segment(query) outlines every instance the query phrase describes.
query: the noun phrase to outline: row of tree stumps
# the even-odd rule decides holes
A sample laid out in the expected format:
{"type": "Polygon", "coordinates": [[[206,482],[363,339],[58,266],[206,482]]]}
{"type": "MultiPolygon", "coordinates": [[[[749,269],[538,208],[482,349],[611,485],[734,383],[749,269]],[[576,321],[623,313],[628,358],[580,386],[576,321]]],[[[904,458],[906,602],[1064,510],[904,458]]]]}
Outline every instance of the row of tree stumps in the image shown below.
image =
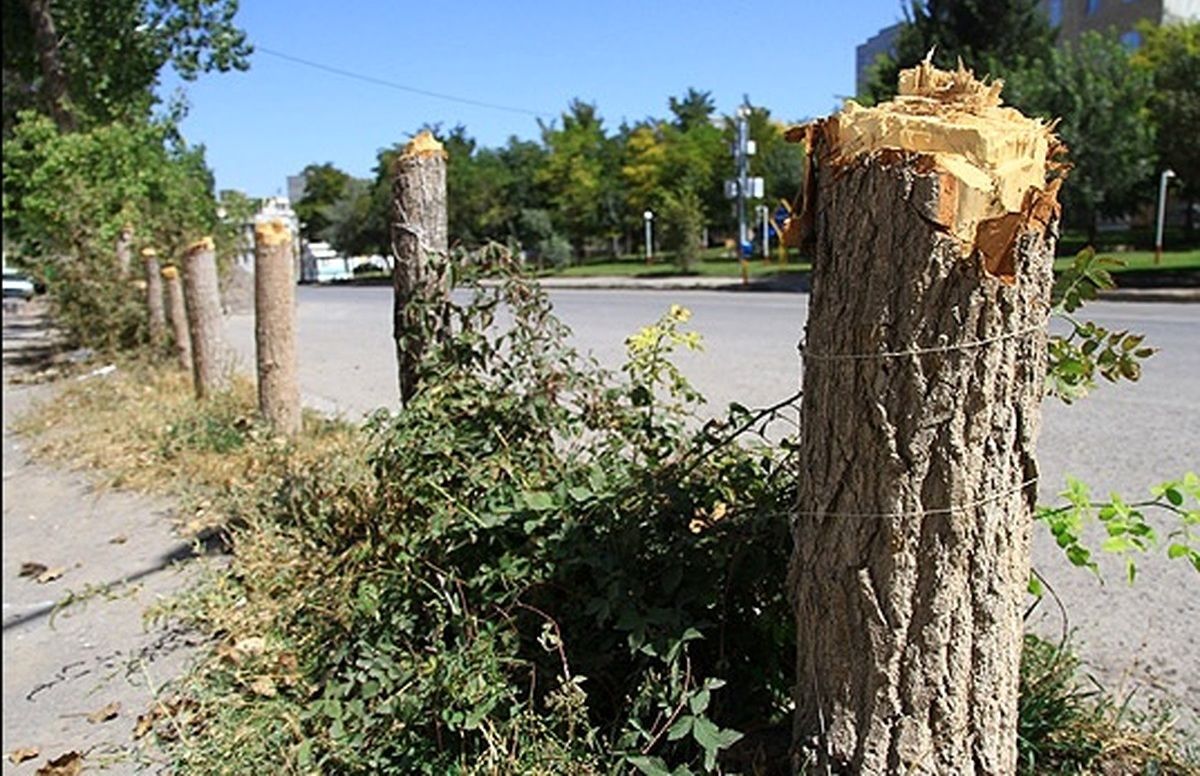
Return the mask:
{"type": "MultiPolygon", "coordinates": [[[[142,252],[150,342],[157,349],[170,340],[176,362],[183,371],[190,372],[197,400],[205,400],[228,386],[228,372],[222,335],[221,302],[214,240],[205,237],[184,249],[179,267],[161,265],[156,251],[150,247],[142,252]]],[[[294,261],[291,232],[280,220],[266,220],[255,224],[255,328],[258,406],[262,417],[277,434],[295,436],[301,429],[301,406],[296,371],[296,341],[294,261]]],[[[118,243],[117,254],[123,269],[128,268],[132,232],[126,229],[118,243]]]]}

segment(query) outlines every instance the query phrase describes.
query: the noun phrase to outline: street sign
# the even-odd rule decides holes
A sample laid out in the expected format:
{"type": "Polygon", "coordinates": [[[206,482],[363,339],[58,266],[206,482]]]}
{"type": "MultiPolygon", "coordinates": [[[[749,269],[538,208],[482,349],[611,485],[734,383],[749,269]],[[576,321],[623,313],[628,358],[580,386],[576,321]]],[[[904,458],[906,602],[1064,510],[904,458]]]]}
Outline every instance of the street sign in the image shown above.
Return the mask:
{"type": "Polygon", "coordinates": [[[747,196],[751,198],[756,198],[761,199],[764,195],[764,179],[760,177],[747,178],[748,185],[747,190],[747,196]]]}
{"type": "Polygon", "coordinates": [[[733,179],[728,179],[724,181],[724,186],[725,198],[730,199],[736,199],[738,195],[738,181],[733,179]]]}

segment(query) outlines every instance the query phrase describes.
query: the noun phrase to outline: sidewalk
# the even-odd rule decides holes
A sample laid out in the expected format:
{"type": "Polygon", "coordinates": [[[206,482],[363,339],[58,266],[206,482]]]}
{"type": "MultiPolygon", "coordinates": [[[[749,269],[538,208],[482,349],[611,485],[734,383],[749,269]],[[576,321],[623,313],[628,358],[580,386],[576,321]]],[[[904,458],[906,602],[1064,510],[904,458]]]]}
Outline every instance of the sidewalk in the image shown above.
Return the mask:
{"type": "Polygon", "coordinates": [[[13,385],[9,379],[44,355],[49,346],[43,322],[27,311],[4,315],[3,458],[3,774],[31,774],[51,760],[76,751],[86,772],[131,773],[160,766],[133,735],[138,716],[147,710],[158,686],[182,672],[197,637],[178,628],[143,623],[143,611],[157,600],[178,590],[188,575],[177,571],[192,554],[191,545],[174,536],[169,523],[170,504],[160,499],[95,488],[84,474],[65,471],[29,461],[25,441],[9,432],[12,421],[35,402],[54,396],[53,385],[13,385]],[[37,748],[38,755],[17,766],[8,758],[15,750],[37,748]],[[71,595],[77,602],[63,606],[71,595]]]}

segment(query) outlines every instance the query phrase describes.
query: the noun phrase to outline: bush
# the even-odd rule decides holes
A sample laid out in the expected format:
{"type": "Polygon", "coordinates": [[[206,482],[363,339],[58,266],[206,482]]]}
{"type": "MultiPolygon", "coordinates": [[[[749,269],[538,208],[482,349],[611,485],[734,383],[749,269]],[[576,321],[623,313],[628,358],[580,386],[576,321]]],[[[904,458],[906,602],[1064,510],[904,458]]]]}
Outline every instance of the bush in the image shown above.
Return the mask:
{"type": "Polygon", "coordinates": [[[679,193],[669,193],[664,195],[660,210],[663,227],[663,244],[666,249],[674,252],[679,269],[685,272],[690,271],[694,263],[699,259],[702,246],[704,219],[702,204],[697,194],[689,188],[679,193]]]}

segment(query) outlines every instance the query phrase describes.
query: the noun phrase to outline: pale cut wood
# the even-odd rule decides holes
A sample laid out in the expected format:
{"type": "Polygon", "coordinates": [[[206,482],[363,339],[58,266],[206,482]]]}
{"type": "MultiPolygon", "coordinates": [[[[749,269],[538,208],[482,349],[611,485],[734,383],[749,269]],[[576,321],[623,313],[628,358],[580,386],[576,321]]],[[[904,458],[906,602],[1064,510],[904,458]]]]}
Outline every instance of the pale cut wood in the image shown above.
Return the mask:
{"type": "Polygon", "coordinates": [[[437,337],[442,323],[437,301],[448,294],[448,236],[446,198],[446,153],[442,145],[427,131],[422,131],[405,148],[395,161],[393,173],[393,210],[391,228],[391,240],[394,259],[394,336],[396,344],[401,402],[408,403],[417,389],[418,366],[431,340],[437,337]]]}
{"type": "Polygon", "coordinates": [[[957,157],[940,133],[963,139],[957,129],[990,117],[996,93],[963,73],[947,74],[925,67],[907,77],[930,87],[874,109],[858,109],[806,128],[811,178],[804,209],[815,253],[804,359],[800,485],[790,581],[797,621],[796,760],[812,755],[832,773],[1013,774],[1016,768],[1017,686],[1037,468],[1035,453],[1046,360],[1045,328],[1048,316],[1057,210],[1051,140],[1040,123],[1006,114],[1007,127],[996,130],[1014,155],[991,165],[983,156],[957,157]],[[1025,176],[1032,163],[1041,173],[1018,198],[1007,198],[1008,175],[1025,176]],[[986,224],[999,221],[1010,233],[997,239],[986,224]],[[972,187],[988,197],[963,196],[972,187]]]}
{"type": "Polygon", "coordinates": [[[191,375],[193,368],[191,350],[191,345],[182,280],[178,271],[174,266],[163,267],[161,274],[166,286],[169,317],[173,334],[173,347],[177,362],[180,368],[191,375]]]}
{"type": "Polygon", "coordinates": [[[278,434],[294,436],[301,430],[301,404],[296,372],[295,296],[291,232],[281,220],[269,220],[255,225],[255,327],[259,409],[266,421],[278,434]]]}
{"type": "Polygon", "coordinates": [[[191,343],[194,385],[197,398],[203,399],[223,389],[226,384],[221,327],[221,310],[214,245],[212,239],[206,237],[194,243],[186,249],[183,260],[185,296],[191,343]]]}
{"type": "Polygon", "coordinates": [[[126,224],[118,237],[116,244],[116,254],[119,272],[122,277],[127,277],[130,272],[132,261],[132,256],[134,232],[131,225],[126,224]]]}

